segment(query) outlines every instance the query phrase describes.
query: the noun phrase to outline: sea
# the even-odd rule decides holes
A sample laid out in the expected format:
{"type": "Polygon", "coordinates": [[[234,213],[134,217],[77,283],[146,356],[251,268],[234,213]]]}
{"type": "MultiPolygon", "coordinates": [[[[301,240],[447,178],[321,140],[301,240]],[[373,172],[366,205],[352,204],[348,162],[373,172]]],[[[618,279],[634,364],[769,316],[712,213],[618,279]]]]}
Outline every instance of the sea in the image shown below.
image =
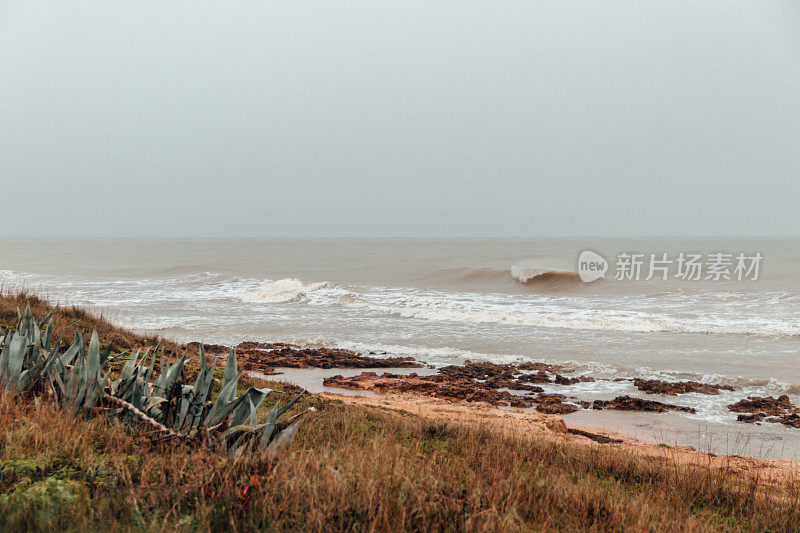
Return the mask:
{"type": "Polygon", "coordinates": [[[800,406],[800,239],[539,238],[533,239],[285,239],[0,240],[0,290],[6,293],[27,290],[59,304],[84,306],[119,325],[176,340],[232,345],[245,340],[343,348],[386,356],[411,356],[435,366],[473,361],[504,363],[539,361],[563,365],[570,375],[590,375],[597,380],[570,387],[568,394],[588,400],[628,394],[694,407],[697,414],[652,414],[581,411],[568,416],[566,422],[624,432],[646,440],[694,446],[705,451],[796,459],[800,453],[800,429],[769,423],[754,425],[737,422],[727,405],[749,395],[787,395],[800,406]],[[665,397],[644,394],[632,385],[631,377],[670,380],[689,380],[735,387],[718,395],[687,394],[665,397]],[[604,278],[582,282],[579,258],[587,250],[608,262],[604,278]],[[693,256],[700,269],[687,278],[684,260],[693,256]],[[748,269],[736,268],[743,259],[748,269]]]}

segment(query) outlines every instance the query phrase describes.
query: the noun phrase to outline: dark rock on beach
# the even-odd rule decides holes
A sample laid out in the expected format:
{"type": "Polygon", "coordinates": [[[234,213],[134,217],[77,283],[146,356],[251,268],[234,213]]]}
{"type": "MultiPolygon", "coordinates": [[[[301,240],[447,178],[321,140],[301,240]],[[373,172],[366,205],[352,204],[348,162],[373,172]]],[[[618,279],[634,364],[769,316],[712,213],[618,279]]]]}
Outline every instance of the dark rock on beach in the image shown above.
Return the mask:
{"type": "Polygon", "coordinates": [[[679,411],[692,413],[696,412],[694,408],[682,406],[627,396],[619,396],[610,401],[602,400],[595,400],[592,404],[592,409],[611,409],[633,411],[656,412],[679,411]]]}
{"type": "Polygon", "coordinates": [[[420,367],[424,365],[411,357],[369,357],[346,349],[316,348],[306,348],[285,344],[269,344],[249,342],[243,342],[236,347],[237,354],[245,370],[266,369],[273,369],[277,367],[300,368],[314,367],[319,368],[380,368],[393,367],[412,368],[420,367]]]}
{"type": "Polygon", "coordinates": [[[800,428],[800,408],[792,404],[787,395],[783,395],[777,398],[771,396],[765,397],[751,396],[733,404],[727,406],[732,412],[747,413],[738,415],[737,420],[746,423],[758,423],[762,422],[777,423],[796,428],[800,428]]]}
{"type": "Polygon", "coordinates": [[[561,385],[572,385],[577,383],[586,382],[594,382],[595,380],[594,378],[587,376],[580,376],[572,378],[566,377],[556,373],[556,375],[554,382],[561,385]]]}
{"type": "Polygon", "coordinates": [[[522,382],[533,383],[551,383],[552,381],[546,372],[542,370],[538,370],[536,373],[524,374],[520,375],[517,379],[522,382]]]}
{"type": "Polygon", "coordinates": [[[669,382],[658,380],[649,380],[637,378],[633,382],[637,388],[650,394],[655,394],[674,395],[694,392],[698,393],[715,395],[719,394],[719,390],[734,390],[733,387],[722,385],[712,385],[693,381],[669,382]]]}
{"type": "Polygon", "coordinates": [[[532,397],[512,394],[506,391],[499,391],[476,383],[472,380],[461,377],[452,377],[445,374],[439,374],[431,376],[420,376],[414,373],[407,375],[402,375],[385,373],[379,376],[376,372],[364,372],[359,375],[347,378],[340,375],[327,378],[322,382],[324,386],[329,387],[386,392],[408,392],[445,399],[450,401],[485,402],[498,406],[521,407],[530,407],[535,404],[532,397]]]}
{"type": "Polygon", "coordinates": [[[567,431],[570,434],[582,436],[590,439],[596,442],[603,444],[622,443],[624,440],[609,437],[604,435],[593,433],[579,429],[575,428],[568,428],[567,431]]]}
{"type": "Polygon", "coordinates": [[[728,405],[729,409],[734,412],[759,413],[766,415],[780,415],[800,412],[799,408],[793,405],[787,395],[783,395],[777,398],[771,396],[765,397],[751,396],[733,404],[728,405]]]}
{"type": "Polygon", "coordinates": [[[536,409],[540,412],[548,414],[567,414],[577,411],[581,408],[573,403],[564,403],[563,398],[559,398],[560,395],[541,395],[535,399],[538,403],[536,409]]]}
{"type": "MultiPolygon", "coordinates": [[[[207,354],[211,354],[228,353],[230,349],[229,347],[217,344],[203,344],[204,350],[207,354]]],[[[198,351],[201,343],[197,342],[190,342],[186,345],[193,350],[198,351]]]]}

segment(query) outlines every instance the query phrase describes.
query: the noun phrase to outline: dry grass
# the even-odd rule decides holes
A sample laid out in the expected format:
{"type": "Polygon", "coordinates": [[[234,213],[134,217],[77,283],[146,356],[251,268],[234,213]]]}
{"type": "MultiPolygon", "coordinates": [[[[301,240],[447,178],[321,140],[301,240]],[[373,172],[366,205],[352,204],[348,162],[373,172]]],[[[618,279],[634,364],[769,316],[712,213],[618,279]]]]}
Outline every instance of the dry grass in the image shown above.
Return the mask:
{"type": "Polygon", "coordinates": [[[73,417],[47,403],[20,402],[4,394],[0,400],[0,494],[0,520],[5,530],[60,529],[252,530],[257,529],[328,530],[513,530],[520,529],[745,530],[795,530],[800,520],[797,493],[787,499],[770,498],[754,485],[736,485],[718,471],[689,470],[615,451],[498,433],[489,429],[441,424],[414,417],[328,402],[308,419],[289,451],[275,460],[257,454],[236,462],[211,452],[175,444],[156,444],[101,417],[89,420],[73,417]]]}
{"type": "MultiPolygon", "coordinates": [[[[146,436],[103,416],[87,420],[70,415],[53,404],[9,397],[0,395],[0,525],[4,531],[41,530],[314,530],[528,530],[532,529],[647,530],[797,530],[800,526],[800,489],[791,486],[777,496],[771,488],[737,481],[718,470],[684,468],[669,462],[604,447],[556,442],[533,435],[503,433],[493,428],[441,423],[406,414],[344,404],[315,397],[306,400],[318,408],[308,416],[290,450],[277,458],[254,455],[235,461],[209,451],[175,443],[152,443],[146,436]]],[[[266,407],[282,397],[273,393],[266,407]]],[[[106,333],[121,333],[106,325],[106,333]]]]}
{"type": "Polygon", "coordinates": [[[115,352],[155,346],[159,343],[168,350],[176,352],[183,347],[173,342],[154,336],[139,335],[114,325],[103,318],[95,316],[76,306],[60,306],[54,305],[36,296],[23,291],[18,293],[0,293],[0,326],[6,329],[16,326],[18,319],[18,311],[23,311],[28,304],[37,320],[42,320],[48,313],[52,313],[54,318],[54,338],[61,339],[66,343],[70,342],[77,327],[89,333],[93,330],[97,330],[101,343],[105,345],[111,344],[115,352]]]}

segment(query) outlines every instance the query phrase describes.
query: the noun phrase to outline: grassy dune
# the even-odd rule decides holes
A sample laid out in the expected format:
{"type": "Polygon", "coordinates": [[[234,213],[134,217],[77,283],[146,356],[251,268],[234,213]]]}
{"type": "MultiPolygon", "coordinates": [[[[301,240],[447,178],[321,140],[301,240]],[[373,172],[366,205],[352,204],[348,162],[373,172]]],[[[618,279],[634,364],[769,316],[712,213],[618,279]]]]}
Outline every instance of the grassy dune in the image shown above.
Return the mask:
{"type": "MultiPolygon", "coordinates": [[[[503,433],[493,428],[439,423],[404,413],[348,405],[312,396],[300,408],[315,405],[288,451],[273,459],[254,454],[236,461],[204,449],[173,442],[154,442],[142,431],[120,425],[115,419],[74,417],[50,403],[9,397],[6,393],[0,397],[0,527],[5,531],[36,529],[69,530],[241,530],[268,529],[313,530],[489,530],[549,529],[646,530],[796,530],[800,525],[800,488],[794,484],[781,489],[740,482],[718,470],[685,467],[607,447],[556,443],[538,436],[503,433]]],[[[16,305],[24,306],[24,299],[2,298],[2,325],[16,321],[16,305]],[[14,308],[12,318],[4,310],[14,308]]],[[[134,342],[150,341],[104,323],[101,338],[107,343],[117,335],[134,342]]],[[[94,327],[99,319],[68,308],[58,311],[76,321],[71,326],[94,327]]],[[[36,301],[37,319],[48,311],[46,302],[36,301]]],[[[267,400],[267,408],[281,397],[277,395],[267,400]]]]}

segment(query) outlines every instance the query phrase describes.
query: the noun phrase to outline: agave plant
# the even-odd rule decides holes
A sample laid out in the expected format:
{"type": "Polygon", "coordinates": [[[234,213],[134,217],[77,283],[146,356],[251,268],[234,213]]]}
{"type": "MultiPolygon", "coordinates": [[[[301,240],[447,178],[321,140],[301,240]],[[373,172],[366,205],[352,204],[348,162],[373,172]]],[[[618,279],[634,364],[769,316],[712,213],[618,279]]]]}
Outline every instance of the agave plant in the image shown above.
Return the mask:
{"type": "Polygon", "coordinates": [[[235,352],[231,350],[225,365],[220,392],[212,402],[211,396],[216,360],[209,365],[203,345],[199,349],[199,371],[193,386],[181,381],[186,360],[186,354],[170,365],[165,364],[163,348],[158,359],[158,375],[153,379],[158,351],[147,350],[140,358],[140,351],[130,354],[117,379],[110,381],[110,369],[103,374],[103,367],[110,359],[110,347],[102,351],[96,331],[92,333],[87,347],[83,333],[76,331],[72,345],[61,353],[60,343],[52,344],[52,318],[49,314],[39,326],[33,318],[29,307],[25,309],[15,329],[0,333],[0,386],[14,394],[27,395],[44,395],[56,398],[65,408],[88,416],[107,409],[133,423],[144,424],[152,428],[162,437],[201,442],[237,458],[247,451],[262,450],[272,454],[289,445],[299,426],[303,412],[279,423],[279,418],[297,402],[302,393],[281,407],[276,404],[263,421],[259,422],[256,411],[272,390],[251,388],[236,396],[238,382],[243,372],[238,370],[235,352]]]}

